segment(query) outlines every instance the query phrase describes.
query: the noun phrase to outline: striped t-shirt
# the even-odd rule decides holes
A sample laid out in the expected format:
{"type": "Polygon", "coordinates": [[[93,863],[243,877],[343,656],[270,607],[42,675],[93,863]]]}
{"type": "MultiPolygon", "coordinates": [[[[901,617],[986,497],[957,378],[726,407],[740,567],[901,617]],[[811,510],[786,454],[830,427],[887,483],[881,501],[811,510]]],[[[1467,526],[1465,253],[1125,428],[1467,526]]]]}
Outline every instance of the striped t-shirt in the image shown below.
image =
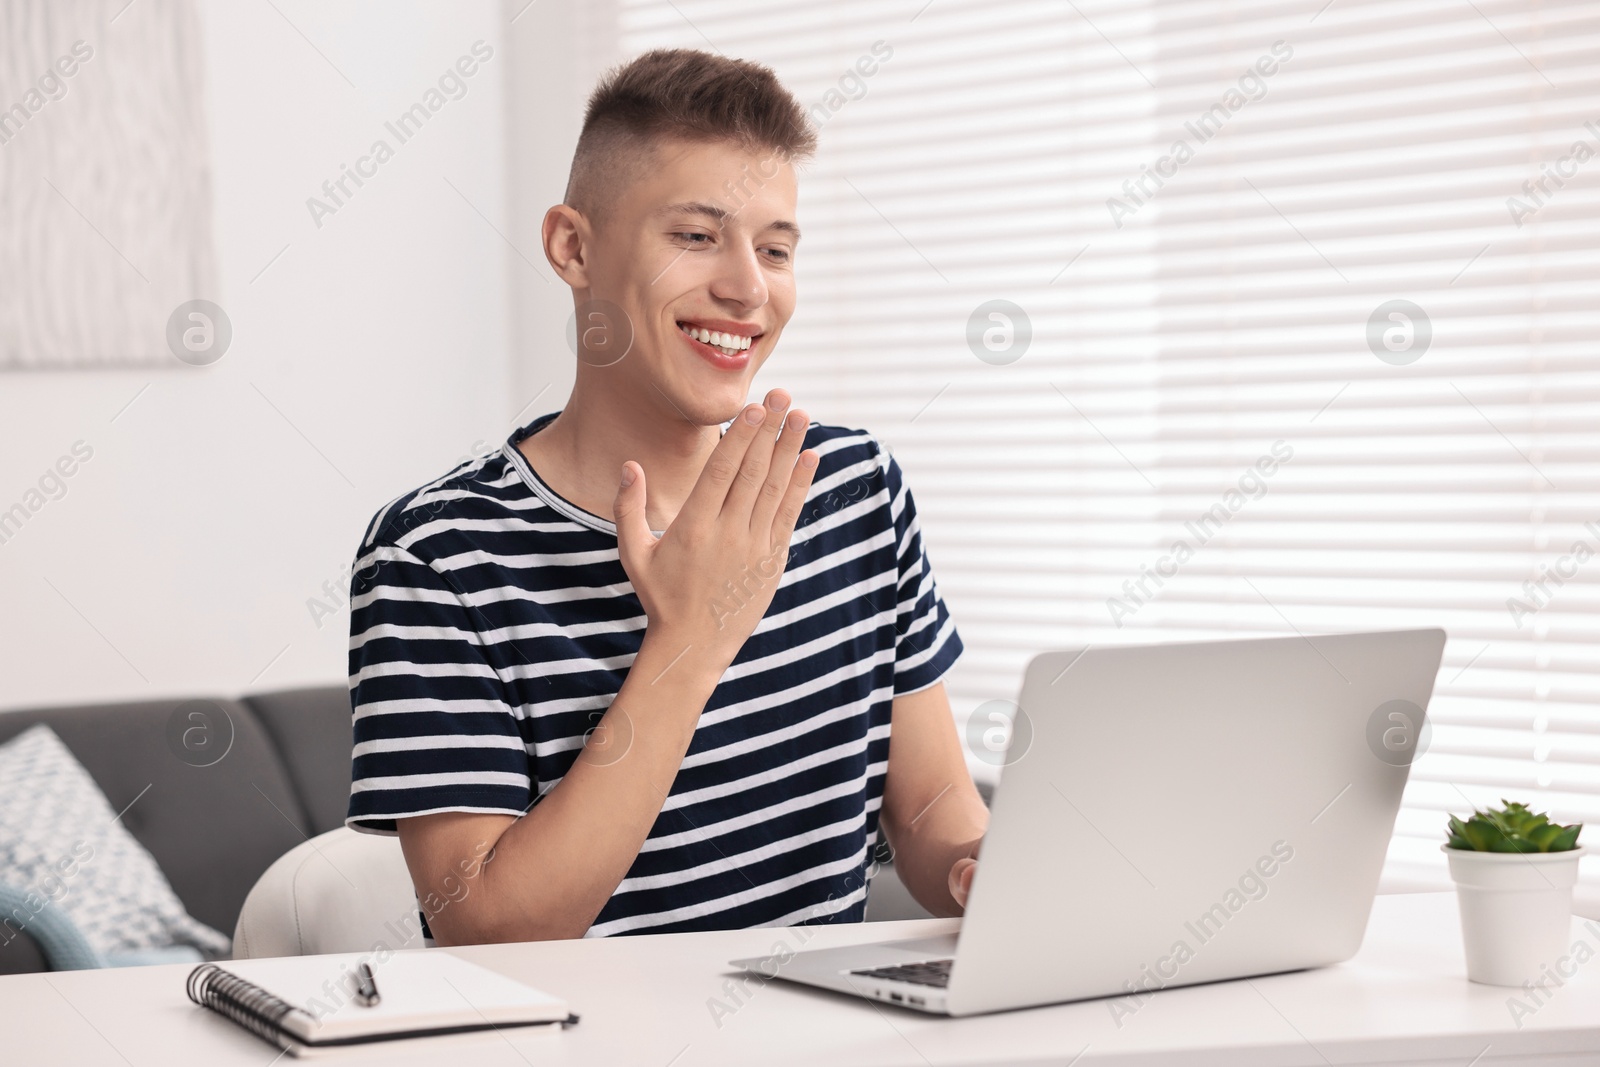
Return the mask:
{"type": "MultiPolygon", "coordinates": [[[[862,921],[887,764],[892,699],[939,682],[964,648],[934,581],[911,493],[894,458],[867,432],[811,423],[803,442],[821,457],[772,603],[708,700],[673,785],[641,851],[585,936],[862,921]]],[[[347,826],[393,835],[397,819],[445,811],[524,814],[560,781],[628,674],[648,622],[619,558],[614,524],[563,499],[534,472],[516,445],[557,416],[553,411],[515,431],[499,452],[474,458],[379,510],[368,528],[353,565],[349,666],[354,722],[353,779],[347,826]]]]}

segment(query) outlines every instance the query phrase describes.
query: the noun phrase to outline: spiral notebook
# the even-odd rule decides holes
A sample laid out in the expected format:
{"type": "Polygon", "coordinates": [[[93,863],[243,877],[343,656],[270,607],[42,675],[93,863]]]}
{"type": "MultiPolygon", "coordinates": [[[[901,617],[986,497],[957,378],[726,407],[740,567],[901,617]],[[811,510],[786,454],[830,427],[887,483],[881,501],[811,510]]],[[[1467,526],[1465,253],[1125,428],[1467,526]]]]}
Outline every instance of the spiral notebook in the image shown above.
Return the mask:
{"type": "Polygon", "coordinates": [[[190,973],[186,988],[190,999],[219,1013],[297,1057],[319,1049],[384,1040],[490,1029],[576,1022],[565,1001],[439,949],[398,952],[381,961],[372,953],[244,960],[202,965],[190,973]],[[357,967],[364,962],[371,966],[380,1001],[368,1007],[358,999],[357,967]]]}

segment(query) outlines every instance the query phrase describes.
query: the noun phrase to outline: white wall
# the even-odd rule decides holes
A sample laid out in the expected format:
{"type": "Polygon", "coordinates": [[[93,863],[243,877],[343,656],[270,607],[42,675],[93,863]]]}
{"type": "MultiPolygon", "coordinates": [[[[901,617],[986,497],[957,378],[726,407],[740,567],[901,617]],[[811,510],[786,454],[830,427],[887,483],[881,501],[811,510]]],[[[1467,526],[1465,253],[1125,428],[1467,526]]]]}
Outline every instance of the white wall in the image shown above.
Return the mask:
{"type": "MultiPolygon", "coordinates": [[[[507,34],[533,25],[531,12],[508,29],[508,13],[492,0],[435,5],[276,3],[215,3],[201,6],[222,303],[235,327],[232,348],[212,367],[165,366],[144,371],[0,374],[0,511],[21,500],[47,469],[81,439],[94,453],[0,550],[0,707],[197,694],[231,694],[345,679],[348,612],[314,624],[306,603],[328,580],[343,602],[348,564],[370,515],[387,500],[443,472],[480,440],[497,445],[526,401],[513,370],[509,281],[521,285],[528,267],[510,248],[505,172],[507,34]],[[493,57],[404,145],[383,129],[481,39],[493,57]],[[394,156],[336,213],[316,228],[305,202],[380,137],[396,145],[394,156]]],[[[118,24],[141,17],[134,5],[113,24],[88,27],[106,49],[116,49],[118,24]]],[[[523,252],[543,267],[535,242],[523,252]]]]}
{"type": "Polygon", "coordinates": [[[511,32],[509,41],[508,142],[510,237],[538,269],[513,256],[510,281],[519,355],[512,368],[514,390],[525,402],[538,398],[519,421],[526,424],[534,415],[563,407],[575,381],[575,358],[564,341],[566,324],[573,314],[572,290],[556,278],[542,254],[541,227],[546,209],[562,200],[588,97],[605,68],[624,59],[618,48],[615,0],[587,0],[583,3],[531,3],[527,0],[505,0],[511,32]]]}

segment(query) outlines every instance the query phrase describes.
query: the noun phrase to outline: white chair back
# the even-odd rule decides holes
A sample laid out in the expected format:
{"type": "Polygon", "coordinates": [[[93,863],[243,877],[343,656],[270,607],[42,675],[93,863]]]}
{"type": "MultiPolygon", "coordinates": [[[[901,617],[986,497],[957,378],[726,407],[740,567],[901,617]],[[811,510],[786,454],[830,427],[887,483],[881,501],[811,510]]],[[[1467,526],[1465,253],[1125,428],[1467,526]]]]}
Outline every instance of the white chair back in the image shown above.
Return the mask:
{"type": "Polygon", "coordinates": [[[275,861],[252,888],[243,906],[234,935],[233,956],[238,959],[423,947],[417,901],[398,838],[364,834],[342,826],[306,841],[275,861]]]}

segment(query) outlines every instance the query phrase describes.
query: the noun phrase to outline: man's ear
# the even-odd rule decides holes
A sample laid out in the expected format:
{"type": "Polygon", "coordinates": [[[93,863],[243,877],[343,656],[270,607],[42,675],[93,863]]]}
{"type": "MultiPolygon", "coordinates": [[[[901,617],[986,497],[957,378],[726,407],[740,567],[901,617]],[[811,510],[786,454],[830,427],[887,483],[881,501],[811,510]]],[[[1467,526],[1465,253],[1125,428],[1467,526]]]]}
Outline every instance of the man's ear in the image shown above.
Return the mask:
{"type": "Polygon", "coordinates": [[[591,286],[587,271],[587,254],[593,243],[593,229],[588,220],[580,211],[566,204],[558,204],[548,209],[542,224],[542,242],[547,259],[559,277],[574,289],[587,289],[591,286]]]}

